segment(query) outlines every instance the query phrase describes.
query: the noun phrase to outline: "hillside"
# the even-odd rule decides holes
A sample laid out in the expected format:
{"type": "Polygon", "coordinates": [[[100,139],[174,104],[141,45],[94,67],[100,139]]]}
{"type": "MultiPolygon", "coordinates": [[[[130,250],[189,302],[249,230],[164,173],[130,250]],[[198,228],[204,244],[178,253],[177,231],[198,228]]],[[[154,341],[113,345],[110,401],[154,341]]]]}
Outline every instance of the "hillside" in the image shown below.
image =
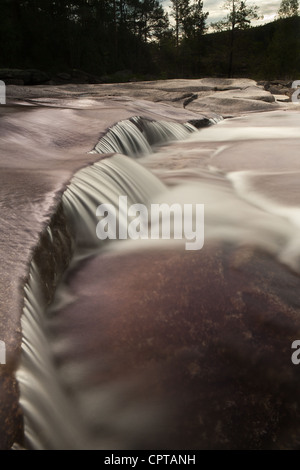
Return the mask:
{"type": "MultiPolygon", "coordinates": [[[[135,10],[129,1],[125,2],[127,6],[127,16],[116,15],[110,1],[104,4],[97,2],[94,8],[89,4],[76,0],[76,15],[70,8],[70,2],[12,2],[5,0],[0,21],[0,78],[8,83],[21,84],[34,84],[50,82],[58,83],[88,83],[119,82],[174,78],[228,77],[246,77],[258,80],[270,80],[274,79],[295,80],[300,78],[300,16],[276,21],[265,25],[244,30],[236,30],[233,48],[233,67],[230,71],[229,58],[231,50],[231,31],[203,34],[196,24],[187,36],[180,40],[177,48],[174,32],[158,0],[154,0],[151,11],[156,16],[143,32],[139,28],[142,23],[137,21],[135,14],[142,14],[143,10],[135,10]]],[[[138,2],[139,8],[143,8],[144,2],[138,2]]]]}
{"type": "MultiPolygon", "coordinates": [[[[242,31],[236,31],[236,38],[234,48],[233,76],[240,76],[258,79],[264,79],[268,80],[275,78],[297,80],[300,76],[300,17],[296,17],[275,21],[262,26],[252,28],[242,31]]],[[[199,73],[204,76],[227,76],[228,72],[228,64],[230,37],[230,32],[222,32],[220,33],[208,34],[203,37],[203,41],[202,50],[199,57],[199,73]]]]}

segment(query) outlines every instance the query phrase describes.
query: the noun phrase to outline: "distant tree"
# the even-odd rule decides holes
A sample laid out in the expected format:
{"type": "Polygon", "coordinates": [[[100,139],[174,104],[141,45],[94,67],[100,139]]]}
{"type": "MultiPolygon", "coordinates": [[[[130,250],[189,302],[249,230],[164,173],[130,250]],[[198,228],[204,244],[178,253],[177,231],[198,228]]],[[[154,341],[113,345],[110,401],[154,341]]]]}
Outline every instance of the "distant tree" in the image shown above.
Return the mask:
{"type": "Polygon", "coordinates": [[[223,6],[224,9],[229,10],[229,12],[225,19],[215,23],[212,23],[211,26],[217,31],[231,30],[240,29],[245,29],[251,26],[251,20],[255,19],[259,19],[258,6],[254,5],[247,5],[247,0],[227,0],[223,6]]]}
{"type": "Polygon", "coordinates": [[[297,0],[282,0],[281,3],[280,7],[278,11],[278,17],[281,18],[286,18],[296,16],[298,16],[299,12],[299,1],[297,0]]]}
{"type": "Polygon", "coordinates": [[[200,36],[205,32],[206,28],[206,21],[209,14],[208,12],[203,12],[203,0],[194,0],[194,2],[190,5],[189,10],[187,16],[183,20],[183,28],[185,37],[190,38],[196,38],[200,36]]]}
{"type": "Polygon", "coordinates": [[[205,23],[207,18],[209,14],[208,12],[203,12],[203,0],[171,0],[172,6],[172,11],[171,15],[175,20],[175,34],[176,46],[178,49],[181,38],[190,38],[199,36],[203,34],[206,28],[205,23]]]}
{"type": "Polygon", "coordinates": [[[138,37],[146,42],[149,42],[159,40],[169,28],[169,22],[168,15],[164,10],[158,0],[132,0],[128,2],[128,12],[127,17],[128,25],[131,25],[131,29],[138,37]]]}
{"type": "Polygon", "coordinates": [[[169,20],[168,13],[166,13],[161,5],[158,0],[152,0],[153,6],[151,10],[148,22],[148,36],[146,36],[146,40],[153,41],[158,41],[168,33],[170,25],[169,20]]]}
{"type": "Polygon", "coordinates": [[[184,25],[187,17],[189,16],[191,9],[189,0],[171,0],[172,7],[172,11],[171,16],[174,18],[175,22],[175,30],[176,46],[178,49],[179,43],[179,41],[183,31],[184,31],[184,25]]]}
{"type": "Polygon", "coordinates": [[[258,6],[254,5],[247,5],[247,0],[226,0],[224,5],[224,9],[229,10],[229,12],[226,18],[216,23],[212,24],[212,27],[217,31],[223,31],[227,30],[230,31],[230,46],[229,61],[228,76],[231,77],[233,69],[233,54],[235,39],[236,34],[235,33],[237,29],[245,29],[249,28],[253,19],[259,19],[258,6]]]}

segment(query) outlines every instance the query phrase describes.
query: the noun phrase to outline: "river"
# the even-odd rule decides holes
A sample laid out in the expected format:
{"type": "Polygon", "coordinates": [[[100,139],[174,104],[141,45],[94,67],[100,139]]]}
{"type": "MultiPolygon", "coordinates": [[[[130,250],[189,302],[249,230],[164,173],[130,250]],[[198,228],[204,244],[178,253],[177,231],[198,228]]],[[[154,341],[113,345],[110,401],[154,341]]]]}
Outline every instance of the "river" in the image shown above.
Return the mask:
{"type": "Polygon", "coordinates": [[[211,112],[201,114],[178,107],[133,99],[73,98],[39,98],[17,103],[14,95],[7,108],[1,108],[1,206],[2,236],[0,253],[2,262],[1,313],[1,335],[7,346],[7,367],[1,370],[1,384],[10,384],[3,394],[2,418],[9,416],[12,432],[1,428],[2,446],[8,446],[13,436],[16,441],[16,423],[24,416],[25,447],[36,449],[267,449],[298,448],[298,369],[292,362],[292,344],[299,336],[299,217],[299,106],[287,105],[257,113],[246,111],[223,121],[211,112]],[[187,252],[183,240],[98,240],[96,235],[98,204],[116,205],[120,196],[126,196],[131,204],[205,205],[204,244],[202,249],[187,252]],[[20,338],[22,334],[22,353],[20,362],[20,338]],[[142,115],[144,120],[127,120],[142,115]]]}

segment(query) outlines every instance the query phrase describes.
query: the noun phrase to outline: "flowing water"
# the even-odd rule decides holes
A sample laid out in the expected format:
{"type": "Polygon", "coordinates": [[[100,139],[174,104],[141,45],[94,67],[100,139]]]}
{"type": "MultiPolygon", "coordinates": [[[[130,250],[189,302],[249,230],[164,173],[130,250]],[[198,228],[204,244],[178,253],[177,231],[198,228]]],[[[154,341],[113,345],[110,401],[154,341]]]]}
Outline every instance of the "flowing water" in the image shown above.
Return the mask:
{"type": "MultiPolygon", "coordinates": [[[[129,120],[122,121],[111,128],[103,138],[97,144],[94,151],[101,154],[110,153],[119,153],[133,157],[139,157],[152,153],[152,146],[158,146],[164,143],[174,140],[181,140],[185,138],[191,133],[195,132],[196,128],[190,123],[183,124],[168,122],[157,122],[144,119],[138,117],[134,117],[129,120]]],[[[207,125],[214,123],[208,120],[207,125]]]]}
{"type": "MultiPolygon", "coordinates": [[[[30,268],[29,278],[25,288],[25,302],[22,320],[23,340],[23,350],[21,366],[17,374],[21,392],[21,404],[24,414],[26,443],[29,448],[40,449],[51,448],[55,449],[76,448],[104,448],[109,445],[112,449],[116,445],[115,438],[110,445],[106,439],[97,435],[90,437],[90,423],[86,423],[86,417],[73,412],[73,404],[70,404],[63,382],[58,376],[53,359],[53,353],[47,337],[47,301],[43,294],[45,279],[34,258],[30,268]]],[[[74,236],[76,248],[74,256],[75,260],[102,248],[96,236],[95,223],[95,215],[97,206],[102,203],[117,205],[119,196],[127,195],[129,205],[138,202],[148,205],[160,193],[167,189],[154,175],[124,155],[115,155],[85,168],[77,173],[63,195],[62,202],[67,224],[74,236]]],[[[149,121],[138,118],[132,118],[113,127],[95,148],[97,153],[106,153],[119,151],[135,157],[150,154],[152,147],[173,140],[183,138],[197,130],[193,125],[149,121]]],[[[55,249],[51,225],[47,230],[54,252],[55,249]]],[[[58,277],[63,273],[57,273],[58,277]]]]}
{"type": "MultiPolygon", "coordinates": [[[[173,261],[167,253],[184,253],[183,241],[140,240],[134,241],[100,242],[96,236],[96,210],[99,204],[111,204],[117,208],[120,196],[127,196],[129,205],[158,203],[177,204],[205,204],[205,241],[209,249],[226,245],[239,249],[248,246],[280,262],[294,272],[299,273],[300,242],[296,231],[299,225],[299,209],[295,206],[275,203],[271,196],[251,189],[251,185],[255,187],[256,177],[272,177],[279,172],[232,171],[218,168],[217,157],[226,148],[227,130],[221,124],[210,129],[215,139],[198,131],[190,124],[157,123],[134,118],[117,124],[96,145],[94,151],[101,154],[112,153],[116,154],[79,171],[73,178],[62,198],[62,205],[72,242],[73,260],[63,280],[59,281],[64,272],[58,273],[57,290],[52,292],[54,300],[51,306],[43,294],[43,285],[48,283],[34,257],[25,291],[24,314],[22,320],[23,335],[22,360],[17,376],[21,391],[21,405],[24,413],[26,445],[34,449],[118,449],[141,448],[146,445],[163,446],[166,433],[165,422],[180,423],[170,419],[168,405],[150,398],[146,392],[140,392],[141,383],[149,378],[142,376],[122,378],[122,373],[111,381],[102,379],[115,367],[105,349],[100,349],[103,355],[95,354],[93,347],[86,356],[78,354],[71,335],[60,334],[65,331],[64,318],[69,308],[74,315],[74,322],[78,321],[80,302],[77,292],[69,288],[73,279],[85,270],[91,276],[83,294],[93,312],[105,310],[105,292],[93,296],[92,286],[95,282],[95,272],[101,272],[101,265],[106,266],[111,289],[115,279],[117,289],[119,273],[126,286],[126,272],[132,261],[125,261],[127,256],[138,260],[139,253],[150,253],[154,263],[143,267],[147,271],[167,256],[165,267],[173,261]],[[222,141],[222,146],[214,153],[216,159],[201,165],[201,158],[205,159],[205,141],[222,141]],[[152,148],[168,141],[186,139],[152,154],[152,148]],[[114,278],[107,267],[106,257],[117,265],[114,278]],[[149,398],[144,402],[139,393],[149,398]],[[138,161],[128,157],[144,157],[138,161]]],[[[257,131],[236,131],[227,139],[248,141],[257,137],[257,131]]],[[[58,248],[52,236],[56,228],[50,225],[47,232],[54,251],[58,248]]],[[[85,321],[89,324],[86,310],[82,310],[80,328],[84,337],[85,321]]],[[[112,305],[126,306],[127,298],[125,294],[124,298],[111,298],[112,305]]],[[[156,297],[156,291],[149,286],[146,294],[142,285],[143,296],[156,297]]],[[[192,377],[198,371],[195,361],[191,363],[192,377]]],[[[269,130],[264,133],[264,138],[274,138],[274,134],[269,130]]],[[[295,137],[295,129],[289,129],[288,137],[295,137]]],[[[185,302],[192,302],[192,298],[186,291],[185,302]]],[[[193,259],[192,265],[202,263],[201,258],[193,259]]],[[[99,345],[103,340],[103,334],[99,330],[99,345]]],[[[180,449],[180,442],[174,439],[174,446],[180,449]]],[[[162,276],[162,268],[158,268],[157,276],[162,276]]],[[[118,223],[125,223],[120,213],[118,223]]],[[[178,293],[183,286],[183,282],[177,286],[178,293]]],[[[160,315],[159,311],[153,311],[153,315],[160,315]]],[[[184,269],[187,258],[181,263],[184,269]]],[[[180,271],[180,262],[175,269],[180,271]]],[[[122,321],[119,327],[122,335],[122,321]]]]}

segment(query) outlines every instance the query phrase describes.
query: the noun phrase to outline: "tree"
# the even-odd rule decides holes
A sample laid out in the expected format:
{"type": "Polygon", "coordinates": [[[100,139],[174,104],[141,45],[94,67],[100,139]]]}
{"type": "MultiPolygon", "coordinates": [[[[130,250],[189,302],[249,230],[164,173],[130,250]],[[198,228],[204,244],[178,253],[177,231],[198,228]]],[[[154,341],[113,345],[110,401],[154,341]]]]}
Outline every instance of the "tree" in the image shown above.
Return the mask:
{"type": "Polygon", "coordinates": [[[164,34],[167,29],[168,31],[169,25],[168,14],[164,10],[158,0],[132,0],[128,1],[128,7],[127,21],[129,26],[135,35],[145,42],[150,42],[159,40],[164,34]]]}
{"type": "Polygon", "coordinates": [[[258,6],[254,5],[247,5],[247,0],[226,0],[224,5],[224,9],[229,10],[229,12],[226,18],[212,25],[214,29],[218,31],[222,31],[226,30],[230,31],[230,46],[229,59],[228,76],[231,77],[233,70],[233,55],[236,32],[237,29],[245,29],[249,28],[251,24],[251,20],[259,18],[258,11],[258,6]]]}
{"type": "Polygon", "coordinates": [[[209,13],[203,13],[203,0],[171,0],[172,6],[172,11],[171,15],[175,20],[175,32],[176,46],[178,49],[181,38],[190,38],[199,36],[203,34],[205,30],[205,23],[209,13]]]}
{"type": "Polygon", "coordinates": [[[183,20],[183,26],[184,34],[186,38],[196,38],[200,36],[205,32],[206,28],[206,21],[209,14],[208,12],[203,13],[203,0],[194,0],[194,3],[191,4],[187,15],[183,20]]]}
{"type": "Polygon", "coordinates": [[[281,3],[278,13],[279,18],[286,18],[296,16],[298,16],[299,10],[299,1],[297,0],[282,0],[281,3]]]}
{"type": "Polygon", "coordinates": [[[148,22],[148,39],[153,40],[159,41],[168,31],[170,26],[169,21],[168,13],[166,13],[161,5],[158,0],[154,0],[153,3],[153,7],[151,10],[148,22]]]}
{"type": "Polygon", "coordinates": [[[259,19],[258,6],[254,5],[247,5],[247,0],[226,0],[226,1],[223,7],[224,9],[229,10],[229,12],[225,19],[222,20],[211,25],[216,31],[232,30],[239,29],[245,29],[251,26],[251,20],[255,19],[259,19]]]}
{"type": "Polygon", "coordinates": [[[187,17],[190,13],[190,7],[189,0],[171,0],[172,6],[172,11],[171,15],[175,20],[175,29],[176,47],[178,48],[179,44],[179,40],[183,31],[184,31],[184,23],[187,17]]]}

